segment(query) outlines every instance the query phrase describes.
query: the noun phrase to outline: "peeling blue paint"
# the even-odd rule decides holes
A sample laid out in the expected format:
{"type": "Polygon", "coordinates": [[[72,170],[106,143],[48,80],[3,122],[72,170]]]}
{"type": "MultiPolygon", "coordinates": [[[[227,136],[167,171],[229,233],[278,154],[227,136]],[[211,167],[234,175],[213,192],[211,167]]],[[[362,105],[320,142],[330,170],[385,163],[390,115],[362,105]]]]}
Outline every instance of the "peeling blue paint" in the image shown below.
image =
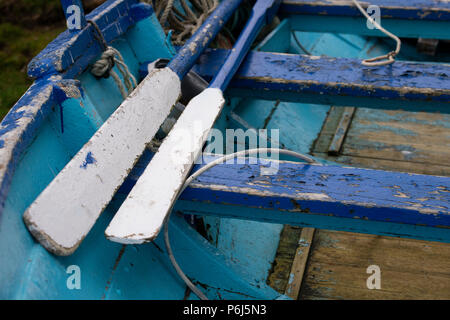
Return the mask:
{"type": "Polygon", "coordinates": [[[92,152],[88,152],[84,161],[82,165],[80,165],[80,168],[87,169],[87,166],[91,164],[95,164],[97,161],[93,156],[92,152]]]}
{"type": "MultiPolygon", "coordinates": [[[[450,20],[450,3],[438,0],[370,0],[369,4],[381,7],[381,18],[390,19],[431,20],[445,21],[450,20]]],[[[360,17],[361,14],[351,1],[321,0],[292,0],[282,4],[280,11],[283,14],[311,14],[331,16],[341,16],[360,17]]]]}
{"type": "MultiPolygon", "coordinates": [[[[313,57],[253,51],[249,54],[236,75],[230,84],[228,92],[232,95],[247,97],[266,98],[274,100],[300,101],[349,106],[364,106],[378,108],[450,113],[450,81],[444,77],[439,76],[444,73],[450,75],[450,66],[436,63],[415,63],[398,61],[393,65],[381,67],[363,67],[360,60],[347,58],[313,57]],[[404,101],[414,101],[415,103],[399,103],[404,101]]],[[[228,54],[227,50],[216,49],[207,51],[202,55],[194,70],[206,79],[211,79],[225,60],[228,54]]]]}

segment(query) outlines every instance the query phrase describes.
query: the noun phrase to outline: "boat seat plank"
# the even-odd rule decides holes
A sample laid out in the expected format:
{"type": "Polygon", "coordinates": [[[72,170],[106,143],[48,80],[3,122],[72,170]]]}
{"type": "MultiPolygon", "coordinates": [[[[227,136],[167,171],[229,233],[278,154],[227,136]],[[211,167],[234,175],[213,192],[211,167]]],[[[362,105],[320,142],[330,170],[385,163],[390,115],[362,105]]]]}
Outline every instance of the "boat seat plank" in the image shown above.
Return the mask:
{"type": "MultiPolygon", "coordinates": [[[[361,1],[362,6],[374,5],[380,7],[381,18],[392,19],[427,20],[450,20],[450,3],[447,1],[433,0],[372,0],[368,2],[361,1]]],[[[362,15],[350,0],[284,0],[280,8],[280,13],[295,14],[310,14],[330,16],[343,16],[358,17],[362,15]]]]}
{"type": "MultiPolygon", "coordinates": [[[[357,59],[310,56],[276,53],[258,52],[252,51],[248,56],[229,86],[228,93],[233,96],[248,97],[272,100],[278,100],[340,106],[350,106],[383,109],[449,113],[450,89],[450,66],[436,63],[415,63],[398,61],[394,64],[387,67],[366,67],[361,65],[361,61],[357,59]]],[[[228,50],[208,50],[200,59],[194,70],[206,79],[211,79],[228,54],[228,50]]]]}
{"type": "Polygon", "coordinates": [[[213,215],[277,223],[371,233],[440,241],[449,241],[449,227],[450,219],[448,205],[450,188],[448,178],[342,167],[309,165],[286,162],[280,162],[279,173],[273,176],[260,176],[260,164],[234,165],[229,164],[217,166],[206,173],[182,194],[180,207],[199,215],[213,215]],[[247,212],[229,209],[234,206],[250,207],[247,212]],[[221,205],[210,212],[208,205],[221,205]]]}

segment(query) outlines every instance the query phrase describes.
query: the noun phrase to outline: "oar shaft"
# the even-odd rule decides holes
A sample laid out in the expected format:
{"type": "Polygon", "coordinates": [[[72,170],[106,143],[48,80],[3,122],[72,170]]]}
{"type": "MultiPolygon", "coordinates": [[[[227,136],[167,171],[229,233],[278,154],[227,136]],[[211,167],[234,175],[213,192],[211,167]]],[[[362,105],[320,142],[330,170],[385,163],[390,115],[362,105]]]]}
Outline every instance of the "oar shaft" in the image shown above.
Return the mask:
{"type": "Polygon", "coordinates": [[[252,10],[250,18],[247,23],[225,62],[211,83],[209,88],[217,88],[224,91],[244,59],[263,25],[271,20],[276,13],[281,1],[279,0],[258,0],[252,10]]]}
{"type": "Polygon", "coordinates": [[[178,75],[181,80],[191,68],[204,49],[208,47],[211,42],[216,36],[228,20],[238,7],[243,0],[223,0],[218,6],[191,38],[184,45],[168,65],[168,67],[178,75]]]}

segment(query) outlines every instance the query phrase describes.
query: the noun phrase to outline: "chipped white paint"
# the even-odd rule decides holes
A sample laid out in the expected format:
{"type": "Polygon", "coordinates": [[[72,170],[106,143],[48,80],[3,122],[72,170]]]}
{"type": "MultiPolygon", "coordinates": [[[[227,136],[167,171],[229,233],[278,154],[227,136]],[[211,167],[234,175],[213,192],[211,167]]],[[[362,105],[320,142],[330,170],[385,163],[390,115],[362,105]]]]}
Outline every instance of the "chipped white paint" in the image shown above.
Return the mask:
{"type": "Polygon", "coordinates": [[[199,155],[209,132],[221,111],[225,101],[221,90],[208,88],[190,102],[144,172],[141,176],[105,232],[107,238],[113,241],[128,244],[138,244],[152,241],[158,234],[171,207],[182,187],[195,161],[199,155]]]}
{"type": "Polygon", "coordinates": [[[117,189],[123,182],[132,167],[153,137],[177,100],[181,91],[181,85],[178,76],[169,68],[153,70],[111,116],[96,133],[39,196],[25,213],[24,220],[32,233],[47,250],[59,255],[68,255],[73,253],[90,230],[100,214],[111,199],[117,189]]]}

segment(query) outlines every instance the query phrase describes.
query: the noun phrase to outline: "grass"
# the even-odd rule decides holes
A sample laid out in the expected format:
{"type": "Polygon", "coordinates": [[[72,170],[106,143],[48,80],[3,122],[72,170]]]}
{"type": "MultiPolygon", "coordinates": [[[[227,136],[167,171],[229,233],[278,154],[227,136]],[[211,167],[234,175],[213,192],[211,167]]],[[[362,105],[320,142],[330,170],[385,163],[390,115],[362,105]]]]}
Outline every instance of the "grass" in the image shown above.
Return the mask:
{"type": "Polygon", "coordinates": [[[9,110],[25,92],[33,81],[27,76],[27,66],[31,59],[35,56],[50,42],[60,33],[65,29],[64,25],[60,24],[53,26],[36,26],[31,29],[5,22],[0,24],[0,117],[2,120],[9,110]]]}

